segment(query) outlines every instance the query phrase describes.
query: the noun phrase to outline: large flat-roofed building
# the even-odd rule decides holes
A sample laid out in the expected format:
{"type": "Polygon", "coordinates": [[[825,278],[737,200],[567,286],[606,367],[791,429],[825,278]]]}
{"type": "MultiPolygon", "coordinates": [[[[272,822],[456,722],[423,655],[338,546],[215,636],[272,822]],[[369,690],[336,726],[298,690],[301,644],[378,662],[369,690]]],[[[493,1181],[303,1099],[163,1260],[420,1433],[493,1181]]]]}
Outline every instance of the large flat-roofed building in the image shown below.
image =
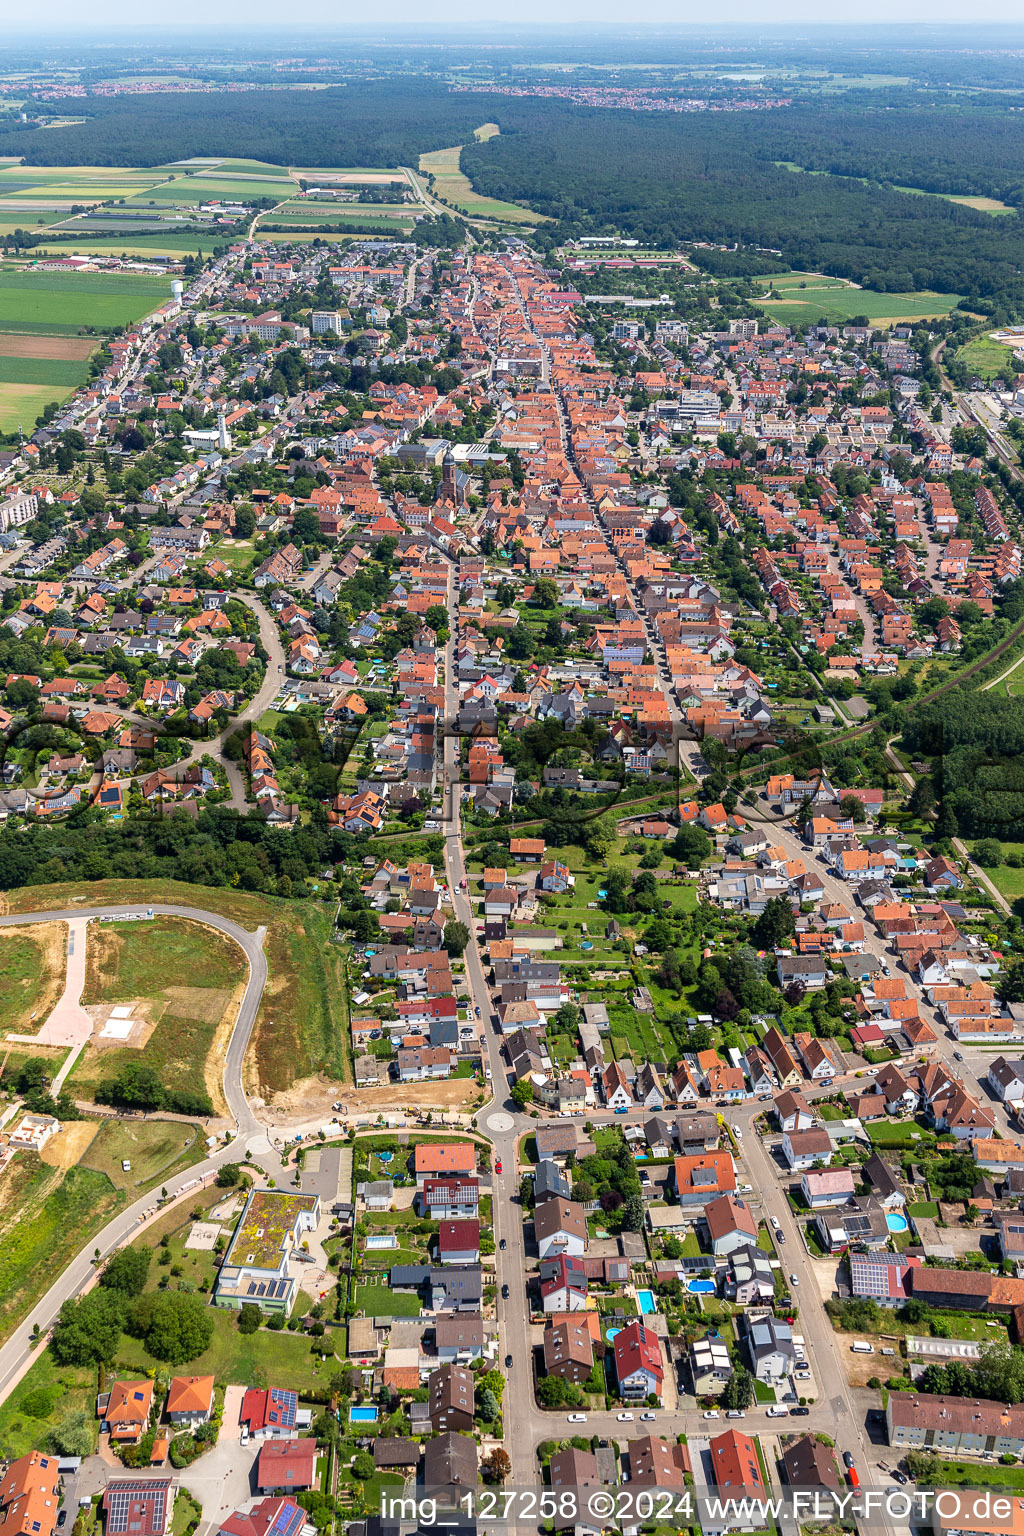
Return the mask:
{"type": "Polygon", "coordinates": [[[298,1277],[289,1274],[289,1260],[301,1243],[302,1234],[315,1229],[320,1217],[320,1197],[259,1189],[249,1194],[217,1282],[214,1300],[217,1306],[240,1308],[244,1303],[253,1303],[266,1311],[288,1313],[299,1285],[298,1277]]]}
{"type": "Polygon", "coordinates": [[[886,1415],[889,1444],[896,1447],[929,1449],[979,1455],[987,1454],[1020,1456],[1024,1451],[1024,1408],[993,1401],[948,1396],[895,1392],[890,1394],[886,1415]]]}

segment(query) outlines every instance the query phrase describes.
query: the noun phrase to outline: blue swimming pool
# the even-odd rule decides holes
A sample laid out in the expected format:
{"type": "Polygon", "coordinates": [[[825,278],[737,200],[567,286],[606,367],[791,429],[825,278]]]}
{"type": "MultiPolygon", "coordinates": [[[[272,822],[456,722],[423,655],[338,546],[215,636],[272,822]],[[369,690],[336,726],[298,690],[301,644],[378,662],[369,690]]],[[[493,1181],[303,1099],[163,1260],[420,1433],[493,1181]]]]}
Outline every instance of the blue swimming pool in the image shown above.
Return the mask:
{"type": "Polygon", "coordinates": [[[371,1406],[364,1407],[350,1407],[349,1414],[349,1421],[355,1423],[376,1423],[378,1416],[378,1409],[371,1406]]]}
{"type": "Polygon", "coordinates": [[[716,1286],[714,1281],[699,1279],[690,1279],[687,1284],[687,1290],[692,1294],[705,1294],[710,1295],[716,1293],[716,1286]]]}
{"type": "Polygon", "coordinates": [[[655,1299],[653,1293],[649,1290],[638,1290],[637,1295],[641,1314],[646,1315],[653,1314],[656,1310],[655,1299]]]}
{"type": "Polygon", "coordinates": [[[886,1220],[888,1230],[893,1233],[901,1233],[908,1231],[908,1221],[904,1216],[896,1213],[887,1213],[886,1220]]]}
{"type": "Polygon", "coordinates": [[[614,1327],[608,1328],[606,1333],[607,1341],[610,1343],[616,1338],[621,1331],[620,1329],[614,1327]]]}

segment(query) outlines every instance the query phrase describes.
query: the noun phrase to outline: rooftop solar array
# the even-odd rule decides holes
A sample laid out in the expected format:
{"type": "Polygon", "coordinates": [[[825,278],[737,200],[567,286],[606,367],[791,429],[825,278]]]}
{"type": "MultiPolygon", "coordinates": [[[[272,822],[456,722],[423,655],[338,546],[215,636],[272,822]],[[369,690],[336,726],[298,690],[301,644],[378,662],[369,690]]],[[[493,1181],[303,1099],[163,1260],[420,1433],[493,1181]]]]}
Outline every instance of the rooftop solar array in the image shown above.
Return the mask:
{"type": "Polygon", "coordinates": [[[109,1536],[135,1531],[142,1531],[148,1526],[151,1530],[162,1531],[166,1525],[167,1498],[170,1482],[165,1480],[154,1481],[144,1484],[137,1481],[121,1483],[115,1482],[108,1484],[105,1497],[107,1516],[106,1528],[109,1536]]]}

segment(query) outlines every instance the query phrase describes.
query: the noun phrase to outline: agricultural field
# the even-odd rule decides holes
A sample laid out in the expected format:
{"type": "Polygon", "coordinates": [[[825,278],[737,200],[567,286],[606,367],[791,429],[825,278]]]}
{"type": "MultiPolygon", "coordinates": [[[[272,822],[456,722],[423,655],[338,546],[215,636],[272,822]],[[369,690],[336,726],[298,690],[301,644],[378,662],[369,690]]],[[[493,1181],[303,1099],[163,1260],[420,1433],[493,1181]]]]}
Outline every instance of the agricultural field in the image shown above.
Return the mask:
{"type": "Polygon", "coordinates": [[[882,328],[907,320],[934,318],[948,314],[960,300],[960,295],[928,292],[885,294],[853,286],[841,280],[815,274],[790,273],[766,279],[778,297],[753,301],[770,317],[788,325],[812,323],[822,316],[835,323],[849,322],[853,317],[862,315],[882,328]]]}
{"type": "Polygon", "coordinates": [[[112,198],[129,198],[165,180],[167,174],[160,170],[138,170],[110,167],[45,167],[8,164],[0,168],[0,211],[6,206],[22,204],[30,208],[36,203],[53,207],[68,207],[76,203],[100,203],[112,198]]]}
{"type": "Polygon", "coordinates": [[[223,243],[226,238],[223,232],[197,225],[185,231],[181,225],[168,224],[167,229],[136,233],[128,229],[119,230],[113,237],[103,240],[91,237],[100,233],[87,224],[65,226],[75,236],[74,240],[39,244],[32,252],[34,259],[46,256],[91,255],[146,258],[163,256],[177,258],[204,250],[208,255],[216,244],[223,243]],[[78,238],[79,229],[83,237],[78,238]]]}
{"type": "Polygon", "coordinates": [[[470,181],[461,170],[461,144],[420,156],[419,167],[421,174],[434,177],[433,191],[436,196],[452,204],[460,211],[472,217],[486,218],[533,226],[545,221],[539,216],[517,205],[477,194],[470,181]]]}
{"type": "MultiPolygon", "coordinates": [[[[46,404],[61,401],[88,378],[88,360],[99,340],[78,334],[87,326],[91,332],[126,325],[142,317],[169,297],[169,279],[113,273],[44,272],[27,265],[0,270],[0,430],[31,429],[46,404]]],[[[54,247],[57,254],[69,255],[69,246],[54,247]]],[[[101,245],[103,254],[111,254],[111,245],[101,245]]]]}
{"type": "Polygon", "coordinates": [[[36,421],[48,403],[65,399],[72,390],[45,385],[26,385],[14,383],[0,383],[0,431],[16,431],[19,427],[29,435],[34,428],[36,421]]]}
{"type": "Polygon", "coordinates": [[[5,928],[0,936],[0,1039],[8,1033],[33,1034],[48,1016],[63,990],[66,960],[66,928],[62,923],[32,925],[24,929],[5,928]]]}
{"type": "Polygon", "coordinates": [[[169,281],[161,276],[132,275],[120,273],[46,272],[24,267],[0,271],[0,331],[30,332],[45,335],[75,335],[83,326],[98,330],[131,324],[170,299],[169,281]]]}
{"type": "Polygon", "coordinates": [[[83,1000],[84,1007],[132,1003],[134,1015],[144,1021],[141,1044],[90,1043],[69,1079],[78,1095],[132,1062],[153,1067],[167,1089],[196,1087],[202,1079],[216,1108],[221,1103],[220,1072],[214,1049],[230,1030],[248,973],[243,953],[225,936],[200,924],[176,918],[159,918],[143,924],[108,924],[90,926],[83,1000]]]}

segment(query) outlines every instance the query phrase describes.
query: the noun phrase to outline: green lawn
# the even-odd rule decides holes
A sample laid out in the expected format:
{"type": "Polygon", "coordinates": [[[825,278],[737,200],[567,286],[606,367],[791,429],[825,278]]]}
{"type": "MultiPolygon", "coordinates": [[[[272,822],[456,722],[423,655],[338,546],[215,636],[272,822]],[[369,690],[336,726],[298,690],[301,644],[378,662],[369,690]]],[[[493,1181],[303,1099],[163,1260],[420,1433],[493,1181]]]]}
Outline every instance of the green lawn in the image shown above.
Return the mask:
{"type": "Polygon", "coordinates": [[[420,1310],[420,1299],[415,1293],[403,1292],[394,1292],[386,1285],[358,1281],[355,1288],[355,1305],[365,1312],[366,1316],[380,1316],[417,1317],[420,1310]]]}
{"type": "Polygon", "coordinates": [[[975,375],[989,382],[1000,376],[1011,378],[1016,371],[1011,348],[995,342],[986,335],[969,342],[957,351],[957,357],[965,366],[971,375],[975,375]]]}
{"type": "MultiPolygon", "coordinates": [[[[47,964],[45,949],[34,935],[5,933],[0,938],[0,1038],[9,1032],[32,1033],[44,1020],[63,987],[64,968],[62,939],[59,946],[61,957],[60,972],[56,975],[56,964],[47,964]]],[[[51,925],[40,931],[40,939],[44,932],[54,933],[51,925]]],[[[57,959],[52,946],[51,962],[57,959]]]]}
{"type": "MultiPolygon", "coordinates": [[[[216,1327],[210,1349],[188,1364],[189,1375],[213,1374],[219,1382],[229,1382],[252,1386],[274,1385],[297,1391],[301,1395],[315,1388],[324,1386],[338,1366],[337,1358],[328,1357],[323,1364],[311,1352],[309,1339],[300,1333],[272,1332],[264,1328],[247,1337],[238,1331],[237,1314],[232,1310],[216,1308],[210,1310],[216,1327]]],[[[124,1335],[118,1348],[118,1360],[126,1367],[150,1373],[160,1365],[139,1342],[124,1335]]]]}
{"type": "Polygon", "coordinates": [[[944,1487],[989,1485],[1024,1490],[1024,1467],[1018,1466],[1007,1467],[975,1461],[967,1462],[952,1462],[941,1460],[937,1464],[934,1476],[934,1487],[944,1487]]]}
{"type": "Polygon", "coordinates": [[[913,1121],[881,1121],[868,1124],[865,1128],[871,1141],[879,1145],[912,1147],[918,1150],[925,1150],[935,1142],[935,1134],[913,1121]]]}

